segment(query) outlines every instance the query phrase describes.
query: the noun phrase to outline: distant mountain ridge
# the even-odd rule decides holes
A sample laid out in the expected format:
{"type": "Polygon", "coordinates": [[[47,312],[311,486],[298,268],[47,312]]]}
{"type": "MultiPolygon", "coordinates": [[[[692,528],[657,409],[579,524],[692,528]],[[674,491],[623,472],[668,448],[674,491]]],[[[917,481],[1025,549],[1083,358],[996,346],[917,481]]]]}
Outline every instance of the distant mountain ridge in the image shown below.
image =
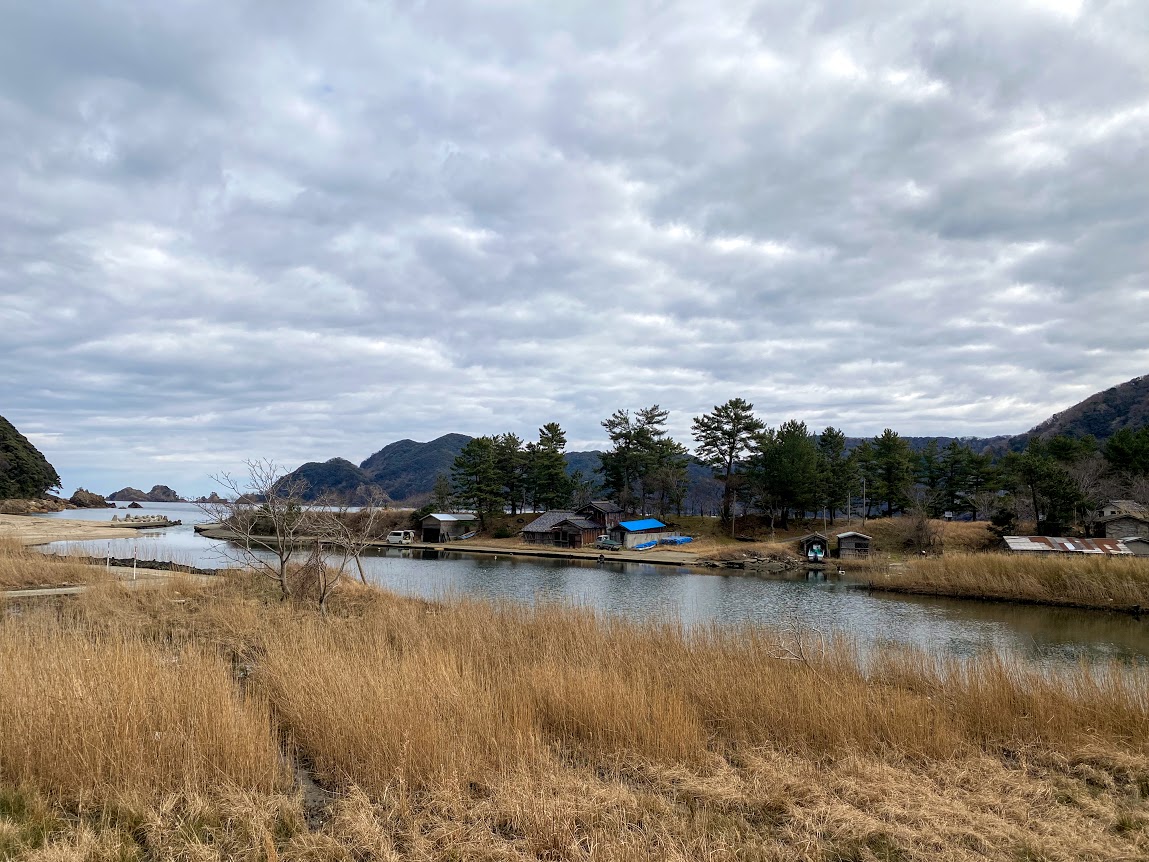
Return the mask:
{"type": "Polygon", "coordinates": [[[1106,439],[1123,428],[1137,429],[1149,423],[1149,375],[1144,375],[1090,396],[1072,407],[1058,413],[1031,429],[1026,435],[1017,435],[1024,438],[1032,436],[1047,438],[1063,434],[1076,437],[1091,435],[1100,440],[1106,439]]]}
{"type": "MultiPolygon", "coordinates": [[[[464,434],[450,433],[425,443],[404,439],[387,445],[367,458],[357,467],[347,459],[333,458],[326,462],[308,462],[289,475],[308,481],[308,497],[313,498],[326,493],[334,493],[354,502],[371,489],[379,489],[396,503],[422,502],[431,494],[437,475],[449,473],[455,457],[472,438],[464,434]]],[[[1122,427],[1139,427],[1149,422],[1149,374],[1096,394],[1041,423],[1027,433],[989,437],[904,437],[914,451],[921,451],[934,440],[941,449],[955,441],[979,453],[990,452],[999,454],[1024,447],[1030,436],[1050,437],[1059,434],[1078,436],[1090,434],[1103,441],[1122,427]]],[[[595,479],[601,453],[594,450],[565,453],[568,473],[581,471],[584,477],[595,479]]],[[[710,469],[693,460],[688,469],[691,486],[704,497],[712,492],[713,479],[710,469]]],[[[846,442],[849,450],[869,438],[850,437],[846,442]]]]}

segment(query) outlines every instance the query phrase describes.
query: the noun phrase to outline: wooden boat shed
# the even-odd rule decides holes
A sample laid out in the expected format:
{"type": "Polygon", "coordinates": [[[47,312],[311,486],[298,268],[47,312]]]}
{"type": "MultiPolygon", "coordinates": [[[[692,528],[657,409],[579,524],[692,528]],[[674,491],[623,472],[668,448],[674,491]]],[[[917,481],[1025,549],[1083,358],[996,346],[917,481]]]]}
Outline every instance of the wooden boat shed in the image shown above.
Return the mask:
{"type": "Polygon", "coordinates": [[[807,560],[815,561],[821,561],[829,556],[830,547],[828,537],[817,532],[796,539],[802,554],[807,560]]]}
{"type": "Polygon", "coordinates": [[[838,557],[843,559],[856,558],[865,558],[869,556],[871,550],[872,536],[855,531],[849,531],[836,535],[838,557]]]}

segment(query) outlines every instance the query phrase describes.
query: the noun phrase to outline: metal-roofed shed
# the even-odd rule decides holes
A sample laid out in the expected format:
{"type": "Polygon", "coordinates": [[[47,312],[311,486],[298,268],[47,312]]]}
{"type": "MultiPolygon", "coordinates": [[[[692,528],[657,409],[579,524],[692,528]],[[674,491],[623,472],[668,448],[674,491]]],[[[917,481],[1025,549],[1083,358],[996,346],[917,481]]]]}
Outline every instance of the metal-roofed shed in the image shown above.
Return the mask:
{"type": "Polygon", "coordinates": [[[421,520],[421,541],[429,543],[436,543],[457,540],[474,531],[477,525],[478,519],[474,513],[464,512],[457,513],[430,513],[421,520]]]}
{"type": "Polygon", "coordinates": [[[1080,538],[1034,536],[1006,536],[1003,541],[1011,552],[1044,554],[1051,553],[1072,553],[1094,555],[1127,556],[1131,555],[1131,551],[1121,540],[1105,538],[1084,539],[1080,538]]]}
{"type": "Polygon", "coordinates": [[[865,558],[869,556],[871,551],[872,536],[855,531],[849,531],[836,535],[838,556],[843,559],[856,558],[865,558]]]}
{"type": "Polygon", "coordinates": [[[670,527],[657,519],[650,518],[627,521],[620,521],[610,532],[611,538],[627,548],[632,548],[638,545],[650,542],[658,542],[665,538],[678,536],[678,531],[670,527]]]}

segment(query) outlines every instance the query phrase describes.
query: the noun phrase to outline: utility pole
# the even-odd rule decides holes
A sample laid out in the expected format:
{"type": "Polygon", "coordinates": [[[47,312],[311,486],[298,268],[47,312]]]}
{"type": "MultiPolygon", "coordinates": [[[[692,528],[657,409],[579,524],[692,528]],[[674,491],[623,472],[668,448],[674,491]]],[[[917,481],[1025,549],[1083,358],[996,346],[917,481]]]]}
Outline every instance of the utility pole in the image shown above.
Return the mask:
{"type": "Polygon", "coordinates": [[[864,476],[862,478],[862,526],[865,527],[867,512],[866,489],[866,480],[864,476]]]}

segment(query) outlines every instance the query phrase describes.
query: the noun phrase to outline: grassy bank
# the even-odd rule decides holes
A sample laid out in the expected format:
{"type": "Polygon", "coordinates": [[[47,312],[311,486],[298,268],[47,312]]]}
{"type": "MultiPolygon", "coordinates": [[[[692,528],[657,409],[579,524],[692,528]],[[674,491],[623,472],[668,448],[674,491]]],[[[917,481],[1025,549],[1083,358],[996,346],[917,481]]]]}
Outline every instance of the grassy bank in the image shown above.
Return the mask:
{"type": "Polygon", "coordinates": [[[0,859],[416,859],[725,860],[1125,859],[1149,856],[1149,678],[1123,668],[1076,669],[1055,678],[995,656],[961,665],[912,651],[888,650],[864,666],[849,645],[810,632],[716,629],[687,634],[675,626],[627,623],[574,609],[456,602],[440,605],[359,589],[342,590],[328,615],[268,600],[255,582],[223,577],[208,584],[175,581],[166,589],[127,592],[110,583],[56,604],[26,604],[0,621],[0,859]]]}
{"type": "Polygon", "coordinates": [[[0,590],[6,590],[91,583],[108,580],[110,576],[102,569],[78,562],[62,561],[47,562],[43,554],[11,537],[0,537],[0,590]]]}
{"type": "Polygon", "coordinates": [[[1062,554],[1042,556],[995,553],[957,554],[912,561],[902,568],[886,571],[873,570],[868,576],[875,587],[883,590],[931,595],[1030,602],[1053,605],[1126,611],[1149,610],[1149,558],[1115,558],[1062,554]]]}

